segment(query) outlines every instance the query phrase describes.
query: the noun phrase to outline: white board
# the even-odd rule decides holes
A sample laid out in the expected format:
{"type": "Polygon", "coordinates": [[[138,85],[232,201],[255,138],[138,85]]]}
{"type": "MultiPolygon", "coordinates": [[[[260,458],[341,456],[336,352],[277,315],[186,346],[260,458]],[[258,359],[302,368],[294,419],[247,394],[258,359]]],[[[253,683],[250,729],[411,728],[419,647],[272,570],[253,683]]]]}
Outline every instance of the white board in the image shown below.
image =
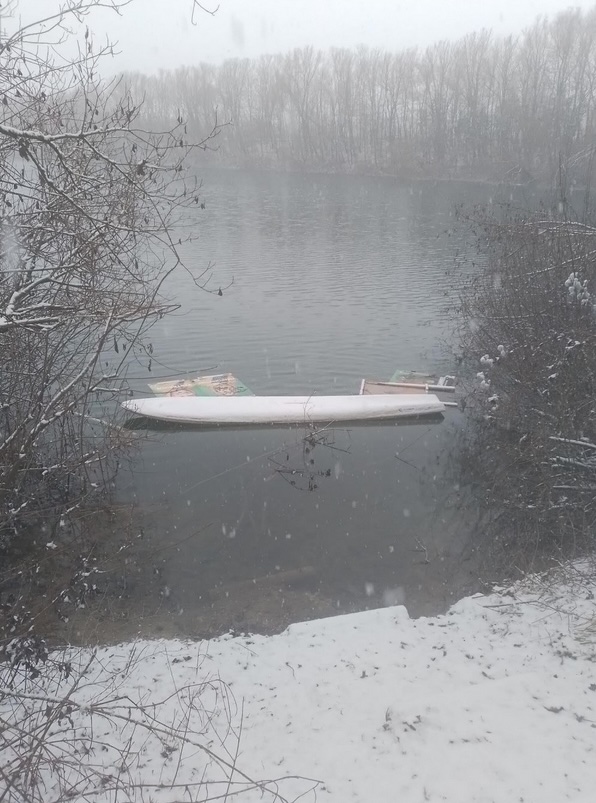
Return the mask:
{"type": "Polygon", "coordinates": [[[407,395],[286,396],[200,397],[145,398],[123,402],[122,406],[129,411],[146,417],[182,423],[222,424],[303,424],[339,421],[378,420],[438,414],[445,410],[444,404],[433,394],[407,395]]]}

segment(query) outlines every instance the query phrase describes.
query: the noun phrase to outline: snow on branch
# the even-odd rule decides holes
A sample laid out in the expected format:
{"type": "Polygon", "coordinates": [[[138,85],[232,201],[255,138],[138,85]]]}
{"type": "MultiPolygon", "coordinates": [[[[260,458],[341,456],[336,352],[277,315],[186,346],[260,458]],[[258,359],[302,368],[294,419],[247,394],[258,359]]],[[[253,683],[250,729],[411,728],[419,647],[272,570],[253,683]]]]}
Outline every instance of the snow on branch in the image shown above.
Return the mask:
{"type": "Polygon", "coordinates": [[[0,44],[0,79],[3,89],[0,107],[0,471],[0,532],[16,527],[20,516],[51,508],[57,498],[65,510],[77,503],[68,497],[103,482],[109,457],[125,445],[125,438],[115,438],[120,413],[117,395],[125,390],[124,374],[131,361],[151,367],[152,344],[148,340],[151,324],[179,306],[163,294],[168,278],[174,270],[187,270],[199,288],[209,290],[210,274],[185,263],[181,246],[196,233],[201,218],[200,181],[186,157],[218,134],[217,118],[201,140],[190,140],[180,113],[156,134],[140,125],[138,105],[120,79],[104,82],[100,76],[101,58],[112,49],[108,43],[97,51],[87,33],[74,63],[59,52],[62,45],[81,21],[96,8],[124,10],[127,0],[66,0],[58,11],[12,32],[3,29],[0,44]],[[114,393],[105,394],[108,376],[114,393]],[[97,433],[97,420],[109,423],[97,433]],[[46,466],[61,466],[45,473],[46,466]]]}

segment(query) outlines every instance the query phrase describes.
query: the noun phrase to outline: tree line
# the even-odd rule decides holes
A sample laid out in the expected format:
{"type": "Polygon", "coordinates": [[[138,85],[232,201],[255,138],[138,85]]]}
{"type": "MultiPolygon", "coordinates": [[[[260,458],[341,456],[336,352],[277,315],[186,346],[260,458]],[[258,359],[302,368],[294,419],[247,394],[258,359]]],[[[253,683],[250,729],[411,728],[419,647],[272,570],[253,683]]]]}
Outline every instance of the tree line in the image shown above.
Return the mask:
{"type": "Polygon", "coordinates": [[[362,172],[512,180],[549,179],[565,168],[572,178],[584,177],[596,136],[596,7],[587,13],[573,8],[551,19],[540,17],[520,35],[498,38],[485,29],[454,42],[441,41],[423,51],[410,49],[395,53],[362,47],[355,50],[335,49],[325,52],[307,46],[284,55],[266,55],[256,59],[232,59],[216,67],[206,63],[151,75],[128,74],[126,80],[136,96],[145,96],[144,114],[153,127],[177,114],[186,120],[191,135],[209,129],[215,116],[230,123],[220,135],[215,161],[228,166],[256,166],[278,169],[311,169],[334,172],[362,172]]]}

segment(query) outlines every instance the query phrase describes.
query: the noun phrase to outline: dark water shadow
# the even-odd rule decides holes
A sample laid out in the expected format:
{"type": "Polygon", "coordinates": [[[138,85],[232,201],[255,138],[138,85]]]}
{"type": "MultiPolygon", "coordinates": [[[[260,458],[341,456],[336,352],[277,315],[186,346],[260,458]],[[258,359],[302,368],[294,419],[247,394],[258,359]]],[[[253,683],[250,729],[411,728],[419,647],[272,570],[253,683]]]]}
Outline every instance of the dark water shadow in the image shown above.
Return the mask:
{"type": "Polygon", "coordinates": [[[307,432],[312,431],[321,431],[329,429],[362,429],[386,426],[397,427],[401,426],[408,427],[419,423],[433,425],[442,423],[445,419],[444,414],[438,413],[433,415],[419,416],[405,416],[398,419],[374,420],[335,421],[312,423],[307,421],[290,425],[286,423],[258,424],[248,423],[244,424],[210,423],[204,423],[190,424],[166,421],[140,416],[129,419],[123,424],[121,428],[133,431],[174,432],[191,432],[224,430],[231,433],[236,432],[253,431],[290,430],[307,432]]]}

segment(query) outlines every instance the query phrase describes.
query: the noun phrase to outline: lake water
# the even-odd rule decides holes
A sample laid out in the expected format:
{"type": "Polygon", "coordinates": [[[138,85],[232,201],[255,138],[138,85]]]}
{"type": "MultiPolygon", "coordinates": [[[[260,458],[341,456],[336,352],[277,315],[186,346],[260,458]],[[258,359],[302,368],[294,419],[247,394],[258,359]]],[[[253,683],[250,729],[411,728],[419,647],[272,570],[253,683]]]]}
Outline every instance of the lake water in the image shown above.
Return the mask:
{"type": "MultiPolygon", "coordinates": [[[[470,545],[475,513],[456,482],[452,464],[460,413],[449,412],[444,421],[328,429],[309,442],[301,428],[225,429],[155,428],[119,480],[119,501],[134,501],[146,559],[130,567],[117,612],[122,636],[134,632],[200,636],[228,630],[274,630],[300,619],[404,601],[412,615],[437,612],[478,583],[476,559],[470,545]]],[[[495,190],[473,185],[438,183],[403,184],[387,178],[284,175],[205,171],[203,191],[205,210],[197,210],[196,241],[183,247],[184,257],[196,270],[212,265],[212,288],[225,287],[222,297],[197,291],[186,274],[180,273],[168,284],[167,293],[182,309],[158,324],[151,335],[155,353],[151,373],[140,364],[132,381],[137,395],[150,395],[146,383],[162,376],[196,375],[202,369],[236,374],[257,394],[357,393],[362,377],[388,378],[397,367],[443,373],[453,371],[447,303],[455,288],[448,286],[447,275],[459,251],[471,252],[454,218],[455,204],[487,202],[495,190]]]]}

